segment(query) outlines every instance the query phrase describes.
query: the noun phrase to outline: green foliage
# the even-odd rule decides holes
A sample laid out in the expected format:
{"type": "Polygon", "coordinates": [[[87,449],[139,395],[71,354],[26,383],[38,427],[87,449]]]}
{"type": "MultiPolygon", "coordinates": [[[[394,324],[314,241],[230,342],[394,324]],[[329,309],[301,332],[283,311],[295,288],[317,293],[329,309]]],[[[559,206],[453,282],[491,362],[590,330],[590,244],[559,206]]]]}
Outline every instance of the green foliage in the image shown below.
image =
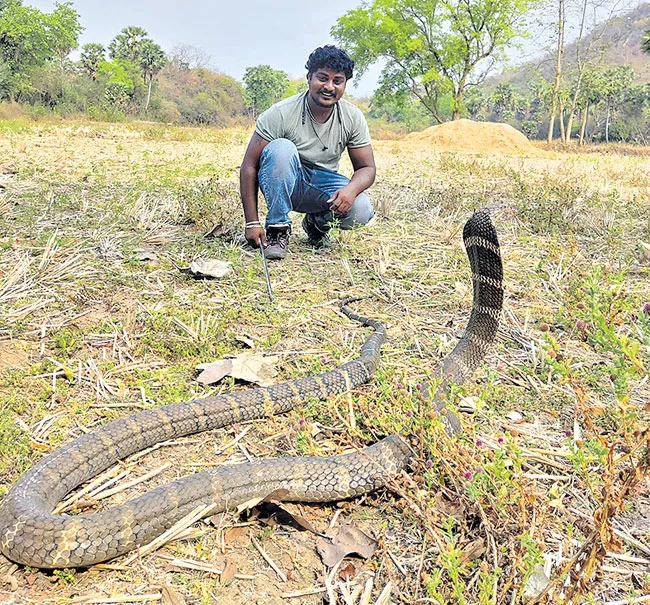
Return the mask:
{"type": "Polygon", "coordinates": [[[142,40],[139,50],[138,63],[142,69],[144,79],[148,81],[154,80],[153,78],[166,64],[167,60],[164,52],[160,46],[149,39],[142,40]]]}
{"type": "Polygon", "coordinates": [[[125,110],[130,100],[133,96],[136,90],[136,85],[141,82],[137,66],[127,61],[116,59],[112,61],[99,64],[97,72],[98,78],[105,86],[105,99],[108,104],[125,110]]]}
{"type": "Polygon", "coordinates": [[[439,99],[448,92],[453,99],[452,110],[454,118],[460,118],[465,90],[480,81],[486,59],[502,57],[507,45],[523,32],[521,25],[522,17],[538,0],[478,0],[472,3],[458,0],[375,0],[345,14],[332,29],[333,36],[347,47],[355,61],[358,72],[363,73],[381,57],[386,62],[382,72],[382,83],[396,91],[408,91],[416,96],[438,121],[442,121],[439,111],[439,99]]]}
{"type": "Polygon", "coordinates": [[[282,98],[286,98],[294,96],[307,90],[308,86],[306,78],[297,78],[289,81],[282,98]]]}
{"type": "Polygon", "coordinates": [[[384,119],[389,123],[399,123],[404,125],[410,131],[421,129],[431,126],[433,121],[430,113],[411,95],[403,91],[399,91],[394,94],[389,93],[382,87],[373,95],[371,106],[368,117],[374,119],[384,119]]]}
{"type": "Polygon", "coordinates": [[[122,29],[120,33],[111,41],[108,48],[110,58],[126,61],[136,64],[139,62],[142,42],[147,38],[147,32],[142,28],[134,26],[130,26],[122,29]]]}
{"type": "Polygon", "coordinates": [[[267,109],[274,103],[282,99],[289,85],[289,79],[285,72],[273,69],[268,65],[261,65],[247,68],[244,77],[244,82],[246,89],[246,107],[256,116],[260,114],[267,109]]]}
{"type": "Polygon", "coordinates": [[[30,89],[30,75],[36,69],[43,66],[48,60],[56,58],[62,61],[77,44],[78,36],[82,29],[79,20],[79,16],[70,3],[55,4],[53,13],[44,13],[32,7],[24,6],[18,2],[5,2],[0,13],[0,92],[4,98],[12,99],[30,89]]]}
{"type": "Polygon", "coordinates": [[[80,64],[85,73],[93,80],[97,80],[97,72],[100,64],[105,61],[105,49],[102,44],[94,43],[89,43],[82,46],[82,51],[80,57],[80,64]]]}

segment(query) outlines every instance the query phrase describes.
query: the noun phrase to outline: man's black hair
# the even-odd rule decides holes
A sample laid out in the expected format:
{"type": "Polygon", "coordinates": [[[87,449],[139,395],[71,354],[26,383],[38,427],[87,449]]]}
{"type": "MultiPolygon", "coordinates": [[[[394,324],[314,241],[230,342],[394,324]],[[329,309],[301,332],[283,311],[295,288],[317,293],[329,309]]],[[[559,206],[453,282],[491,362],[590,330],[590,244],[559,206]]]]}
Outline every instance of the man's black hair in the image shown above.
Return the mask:
{"type": "Polygon", "coordinates": [[[353,76],[354,62],[344,50],[332,45],[326,45],[316,49],[311,53],[305,66],[308,72],[308,76],[313,73],[322,68],[328,68],[335,72],[340,72],[345,74],[346,80],[350,80],[353,76]]]}

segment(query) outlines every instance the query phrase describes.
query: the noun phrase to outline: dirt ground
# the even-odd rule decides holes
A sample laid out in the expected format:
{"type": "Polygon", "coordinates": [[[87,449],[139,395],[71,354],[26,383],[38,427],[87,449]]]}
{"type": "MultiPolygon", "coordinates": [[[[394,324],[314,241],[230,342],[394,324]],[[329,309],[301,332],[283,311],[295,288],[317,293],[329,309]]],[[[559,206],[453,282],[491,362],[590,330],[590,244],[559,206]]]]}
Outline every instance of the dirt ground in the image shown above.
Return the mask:
{"type": "Polygon", "coordinates": [[[51,572],[19,566],[0,556],[0,603],[330,604],[523,603],[547,589],[546,603],[623,603],[650,593],[649,487],[643,455],[648,427],[650,322],[644,309],[650,298],[649,265],[643,244],[650,244],[650,160],[636,150],[567,150],[535,145],[508,127],[460,121],[399,140],[374,141],[379,177],[371,193],[378,215],[366,229],[335,233],[332,248],[318,254],[306,245],[297,215],[290,256],[270,269],[277,304],[270,309],[257,253],[243,246],[237,186],[238,169],[250,132],[242,130],[183,129],[146,124],[122,125],[79,123],[3,124],[0,139],[0,498],[37,459],[97,425],[142,409],[249,387],[233,380],[207,388],[197,383],[195,365],[248,351],[278,355],[280,379],[293,379],[323,371],[355,358],[368,331],[340,315],[337,301],[349,294],[368,295],[358,309],[387,325],[389,337],[375,380],[327,402],[311,402],[285,415],[187,437],[118,464],[103,475],[106,488],[121,486],[116,494],[80,505],[72,514],[109,508],[184,475],[224,464],[276,456],[333,455],[370,443],[398,429],[421,436],[424,446],[411,471],[381,490],[358,499],[331,504],[286,505],[293,516],[305,519],[313,531],[247,514],[222,513],[200,521],[157,550],[129,560],[129,554],[94,568],[51,572]],[[481,205],[492,209],[502,245],[507,291],[499,339],[474,377],[454,393],[450,404],[475,410],[462,415],[466,435],[449,440],[419,395],[418,386],[463,333],[472,301],[471,282],[461,235],[465,218],[481,205]],[[369,559],[351,555],[335,566],[325,565],[317,547],[323,533],[348,521],[378,542],[369,559]],[[194,280],[181,270],[199,256],[231,261],[234,271],[222,280],[194,280]],[[203,237],[216,224],[223,233],[217,239],[203,237]]]}

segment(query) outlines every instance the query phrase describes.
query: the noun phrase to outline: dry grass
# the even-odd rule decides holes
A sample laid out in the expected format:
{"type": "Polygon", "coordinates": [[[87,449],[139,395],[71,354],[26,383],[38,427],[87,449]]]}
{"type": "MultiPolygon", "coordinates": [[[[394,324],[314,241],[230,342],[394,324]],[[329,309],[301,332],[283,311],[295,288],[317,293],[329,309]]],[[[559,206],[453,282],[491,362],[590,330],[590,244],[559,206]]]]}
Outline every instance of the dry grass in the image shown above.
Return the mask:
{"type": "Polygon", "coordinates": [[[51,574],[0,563],[0,600],[19,603],[171,602],[172,594],[188,603],[517,603],[546,570],[552,579],[543,598],[550,602],[614,603],[650,591],[649,505],[645,462],[650,322],[642,307],[650,299],[649,270],[637,244],[650,241],[649,207],[650,161],[643,155],[589,154],[552,150],[526,157],[444,153],[414,141],[378,141],[375,145],[380,177],[371,194],[380,212],[370,227],[340,234],[330,252],[316,255],[296,235],[289,258],[270,267],[277,306],[269,307],[258,256],[242,247],[236,176],[249,133],[130,125],[38,123],[26,129],[5,127],[1,136],[0,271],[0,490],[5,491],[36,458],[95,426],[139,409],[214,393],[222,388],[203,389],[195,380],[194,365],[249,348],[280,355],[283,378],[303,377],[355,357],[366,332],[337,313],[337,301],[350,294],[371,295],[358,308],[388,325],[390,340],[374,382],[326,403],[309,402],[289,415],[172,442],[110,470],[79,495],[75,507],[92,510],[121,502],[180,475],[223,463],[277,455],[334,454],[402,428],[420,436],[421,452],[413,471],[387,490],[353,502],[295,507],[321,532],[336,518],[349,519],[380,540],[380,550],[370,561],[346,560],[348,576],[322,566],[313,535],[221,514],[145,557],[119,559],[97,569],[51,574]],[[461,334],[471,302],[468,265],[461,244],[462,225],[472,208],[493,207],[503,250],[508,295],[499,340],[475,378],[452,394],[452,404],[476,408],[473,416],[463,415],[467,435],[449,441],[416,388],[461,334]],[[201,255],[231,261],[235,272],[220,281],[194,281],[179,270],[201,255]],[[225,236],[208,240],[202,235],[218,222],[225,236]]]}

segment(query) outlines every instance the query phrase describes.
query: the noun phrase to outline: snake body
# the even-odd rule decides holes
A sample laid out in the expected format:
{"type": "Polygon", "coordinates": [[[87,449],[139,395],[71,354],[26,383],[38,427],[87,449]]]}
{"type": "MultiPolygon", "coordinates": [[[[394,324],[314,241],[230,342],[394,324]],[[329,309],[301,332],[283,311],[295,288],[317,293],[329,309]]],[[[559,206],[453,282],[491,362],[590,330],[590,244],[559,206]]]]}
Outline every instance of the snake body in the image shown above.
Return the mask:
{"type": "MultiPolygon", "coordinates": [[[[325,399],[368,381],[377,367],[387,331],[379,322],[356,315],[343,304],[342,308],[348,317],[375,329],[363,344],[358,358],[326,373],[267,387],[161,407],[114,421],[78,438],[39,461],[15,483],[0,508],[0,551],[14,562],[41,568],[87,567],[143,546],[201,505],[216,504],[211,513],[231,509],[254,498],[280,492],[284,501],[324,502],[353,497],[377,489],[406,467],[412,451],[401,435],[392,435],[356,453],[330,457],[278,458],[247,464],[225,466],[179,479],[113,509],[87,515],[71,516],[51,514],[57,503],[71,491],[121,459],[164,440],[221,427],[237,422],[286,412],[309,397],[325,399]]],[[[501,263],[497,235],[486,211],[475,212],[464,227],[464,240],[472,268],[474,288],[473,308],[465,335],[435,371],[443,386],[450,379],[459,382],[475,369],[496,334],[503,295],[501,263]]],[[[444,397],[436,395],[434,401],[446,420],[449,434],[463,430],[456,415],[445,413],[444,397]]]]}

